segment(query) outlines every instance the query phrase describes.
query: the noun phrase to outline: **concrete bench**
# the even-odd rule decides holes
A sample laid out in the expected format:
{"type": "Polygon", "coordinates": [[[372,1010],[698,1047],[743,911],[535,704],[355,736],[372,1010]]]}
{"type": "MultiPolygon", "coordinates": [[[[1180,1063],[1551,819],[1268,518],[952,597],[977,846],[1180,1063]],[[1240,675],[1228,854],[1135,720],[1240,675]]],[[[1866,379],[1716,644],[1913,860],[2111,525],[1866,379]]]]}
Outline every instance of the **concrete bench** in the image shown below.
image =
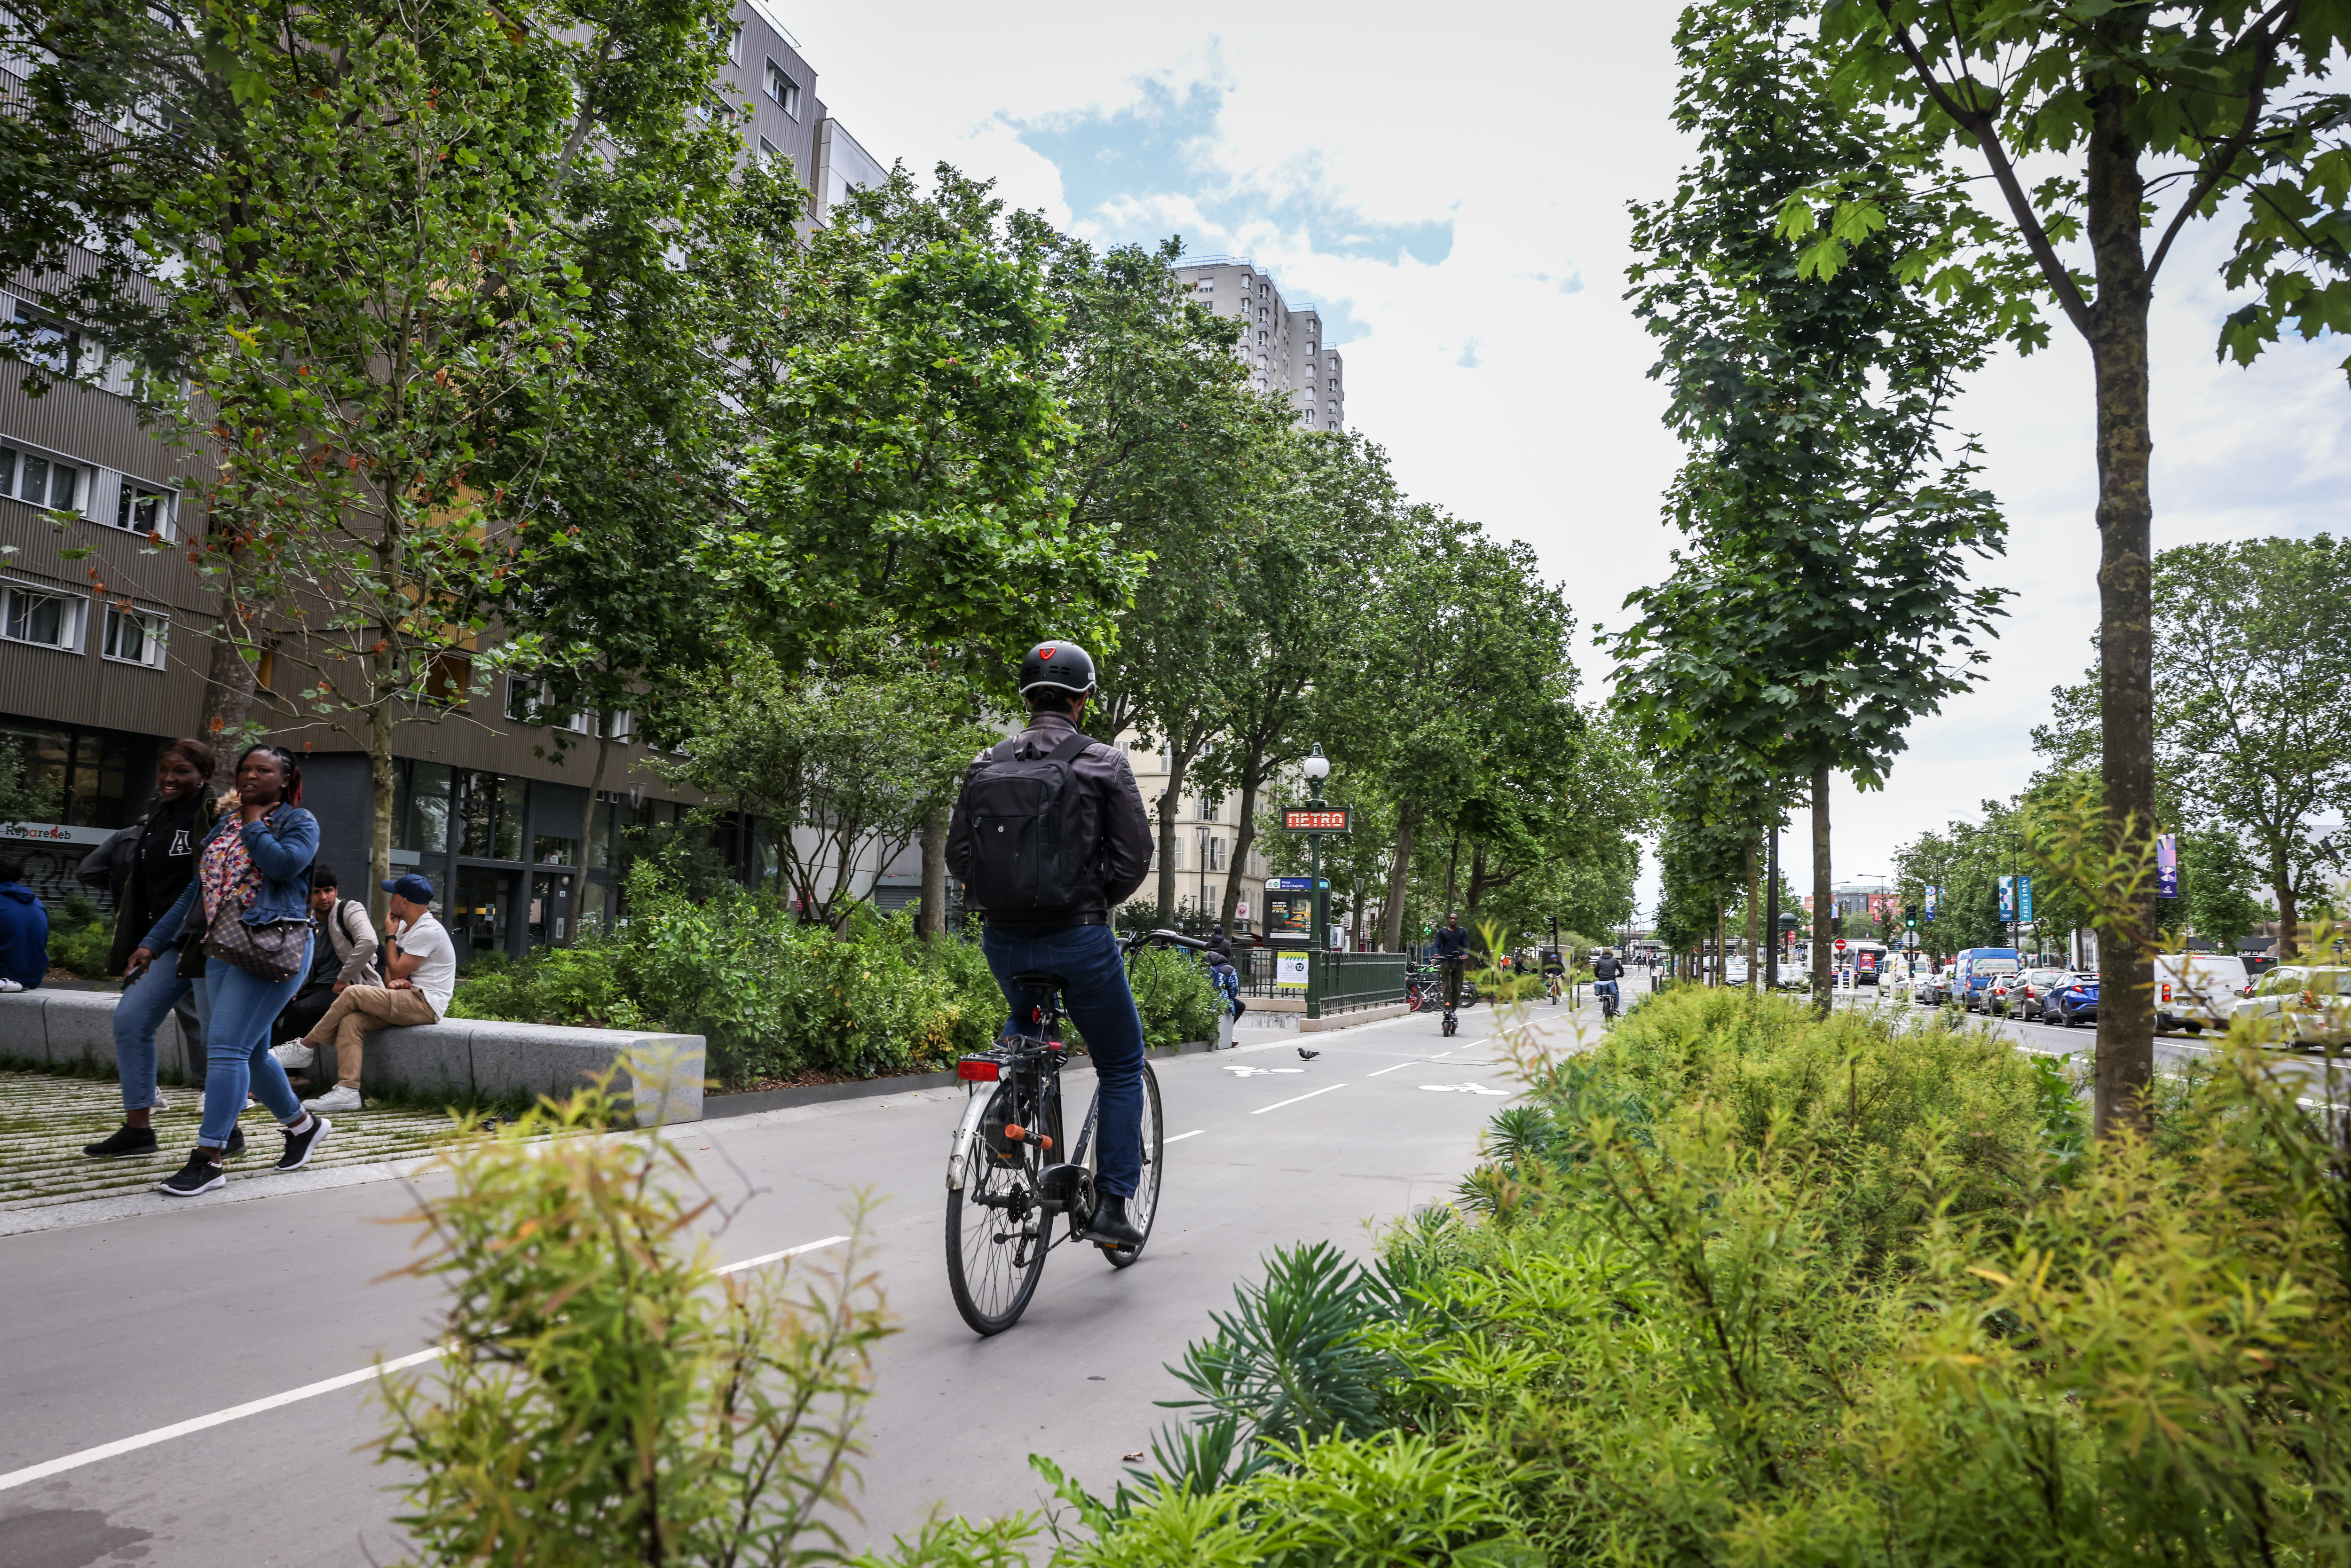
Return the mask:
{"type": "MultiPolygon", "coordinates": [[[[501,1096],[517,1091],[562,1097],[628,1057],[614,1088],[630,1095],[638,1125],[701,1120],[705,1043],[704,1036],[459,1019],[435,1025],[394,1027],[370,1036],[361,1083],[363,1093],[394,1092],[421,1099],[501,1096]]],[[[112,1016],[119,992],[47,990],[0,994],[0,1058],[85,1070],[114,1070],[112,1016]]],[[[190,1063],[174,1019],[167,1017],[158,1032],[159,1070],[164,1076],[190,1077],[190,1063]]],[[[316,1092],[335,1079],[334,1049],[324,1046],[309,1076],[316,1092]]]]}

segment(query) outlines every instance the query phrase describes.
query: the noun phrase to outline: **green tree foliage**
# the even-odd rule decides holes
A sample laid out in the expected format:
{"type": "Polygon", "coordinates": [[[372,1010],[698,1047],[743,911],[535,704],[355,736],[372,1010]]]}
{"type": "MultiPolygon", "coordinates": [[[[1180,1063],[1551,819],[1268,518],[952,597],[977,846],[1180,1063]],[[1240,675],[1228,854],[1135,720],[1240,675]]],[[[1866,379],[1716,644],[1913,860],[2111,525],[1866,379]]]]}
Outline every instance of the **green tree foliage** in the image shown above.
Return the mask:
{"type": "Polygon", "coordinates": [[[802,672],[787,672],[765,649],[747,649],[732,663],[686,685],[675,700],[674,719],[692,741],[686,751],[653,763],[664,776],[695,789],[726,809],[765,818],[777,833],[778,881],[807,918],[834,925],[846,916],[860,867],[889,864],[956,789],[976,751],[998,739],[996,733],[967,722],[962,685],[885,630],[847,639],[837,654],[802,672]]]}
{"type": "Polygon", "coordinates": [[[0,827],[14,828],[25,823],[47,821],[54,815],[59,794],[57,786],[38,775],[26,754],[26,745],[19,737],[0,736],[0,827]]]}
{"type": "Polygon", "coordinates": [[[879,187],[852,193],[832,223],[812,234],[792,279],[792,306],[772,387],[753,414],[758,437],[739,489],[744,510],[719,560],[728,584],[743,595],[743,617],[787,664],[820,653],[883,618],[919,644],[986,650],[993,671],[1040,635],[1098,636],[1132,589],[1131,564],[1099,516],[1080,517],[1061,475],[1074,434],[1057,392],[1061,314],[1048,284],[1052,234],[1034,214],[1006,214],[982,185],[942,165],[935,192],[924,194],[902,167],[879,187]]]}
{"type": "MultiPolygon", "coordinates": [[[[2220,269],[2226,286],[2259,291],[2222,324],[2220,351],[2247,364],[2289,326],[2307,338],[2351,328],[2351,251],[2342,236],[2351,197],[2351,99],[2339,85],[2340,53],[2351,40],[2351,13],[2339,5],[2205,0],[2176,5],[2015,5],[2007,0],[1822,0],[1817,47],[1840,102],[1860,112],[1899,114],[1944,169],[1980,159],[1993,185],[1980,203],[1952,207],[1944,231],[1914,248],[1906,269],[1942,295],[1991,295],[2001,330],[2027,352],[2048,340],[2045,308],[2053,307],[2090,350],[2099,480],[2102,813],[2105,862],[2135,861],[2158,820],[2154,708],[2148,319],[2157,277],[2190,222],[2227,215],[2238,224],[2220,269]],[[2063,249],[2079,244],[2090,253],[2087,272],[2068,263],[2063,249]],[[2046,171],[2028,188],[2022,159],[2046,171]]],[[[2116,982],[2102,995],[2097,1120],[2102,1131],[2140,1115],[2153,1067],[2152,921],[2112,917],[2105,967],[2116,982]]],[[[1846,262],[1846,246],[1877,222],[1877,198],[1840,172],[1791,199],[1783,230],[1811,239],[1805,270],[1827,280],[1846,262]]]]}
{"type": "Polygon", "coordinates": [[[1667,423],[1692,450],[1669,495],[1668,510],[1693,544],[1667,582],[1627,598],[1641,620],[1615,640],[1619,685],[1656,747],[1737,752],[1708,771],[1733,777],[1691,795],[1719,802],[1725,787],[1747,799],[1735,814],[1760,825],[1783,776],[1810,777],[1813,793],[1816,993],[1827,1006],[1828,778],[1842,769],[1865,789],[1880,783],[1910,723],[1969,687],[1997,601],[1960,587],[1968,556],[1996,552],[2005,528],[1991,497],[1974,484],[1973,445],[1947,459],[1943,415],[1959,377],[1983,361],[1985,333],[1981,291],[1935,296],[1917,287],[1910,253],[1942,234],[1965,198],[1955,178],[1921,172],[1885,121],[1836,106],[1825,71],[1810,55],[1802,5],[1693,5],[1676,37],[1682,75],[1675,118],[1700,149],[1670,201],[1635,207],[1632,299],[1663,351],[1656,371],[1671,390],[1667,423]],[[1813,281],[1801,244],[1774,226],[1784,207],[1832,174],[1869,191],[1871,222],[1849,226],[1833,279],[1813,281]]]}
{"type": "Polygon", "coordinates": [[[718,1270],[705,1227],[726,1212],[671,1140],[598,1137],[611,1113],[601,1092],[585,1092],[563,1106],[543,1105],[490,1136],[466,1126],[439,1159],[415,1217],[425,1254],[404,1272],[445,1286],[450,1300],[430,1367],[386,1376],[380,1391],[391,1422],[379,1456],[402,1467],[401,1525],[426,1562],[591,1568],[618,1564],[795,1563],[840,1560],[839,1518],[852,1503],[857,1416],[872,1388],[872,1351],[889,1331],[859,1211],[835,1266],[775,1265],[738,1273],[718,1270]]]}

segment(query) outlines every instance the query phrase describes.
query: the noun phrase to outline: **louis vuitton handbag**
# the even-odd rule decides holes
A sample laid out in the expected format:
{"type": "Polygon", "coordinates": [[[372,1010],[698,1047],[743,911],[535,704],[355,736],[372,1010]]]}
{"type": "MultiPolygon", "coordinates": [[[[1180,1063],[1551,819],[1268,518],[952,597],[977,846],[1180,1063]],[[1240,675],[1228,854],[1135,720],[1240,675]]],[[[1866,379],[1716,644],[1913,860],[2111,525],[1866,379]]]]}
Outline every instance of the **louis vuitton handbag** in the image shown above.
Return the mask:
{"type": "Polygon", "coordinates": [[[243,920],[244,900],[223,904],[212,921],[202,942],[204,952],[273,983],[283,982],[304,971],[310,925],[307,919],[249,925],[243,920]]]}

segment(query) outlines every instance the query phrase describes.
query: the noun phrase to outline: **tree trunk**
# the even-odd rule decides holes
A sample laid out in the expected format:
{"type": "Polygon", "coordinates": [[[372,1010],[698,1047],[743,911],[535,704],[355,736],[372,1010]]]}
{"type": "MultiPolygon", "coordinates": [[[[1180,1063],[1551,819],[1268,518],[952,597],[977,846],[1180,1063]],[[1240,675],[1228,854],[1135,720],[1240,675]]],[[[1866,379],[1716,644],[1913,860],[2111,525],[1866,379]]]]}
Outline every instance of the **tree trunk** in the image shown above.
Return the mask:
{"type": "Polygon", "coordinates": [[[1758,921],[1760,913],[1761,889],[1758,879],[1758,858],[1751,840],[1745,850],[1746,894],[1743,935],[1746,946],[1747,988],[1751,993],[1761,991],[1761,957],[1758,945],[1758,921]]]}
{"type": "Polygon", "coordinates": [[[1225,881],[1220,904],[1220,929],[1228,939],[1232,935],[1238,900],[1238,869],[1246,863],[1246,857],[1254,841],[1256,831],[1255,809],[1261,781],[1253,772],[1244,774],[1239,799],[1239,821],[1225,874],[1225,881]]]}
{"type": "MultiPolygon", "coordinates": [[[[2102,89],[2093,101],[2093,131],[2087,147],[2087,230],[2097,276],[2090,351],[2095,377],[2100,534],[2100,668],[2104,804],[2110,852],[2127,852],[2155,831],[2155,790],[2151,682],[2151,515],[2147,338],[2148,288],[2142,246],[2144,183],[2137,147],[2126,124],[2137,88],[2127,82],[2102,89]]],[[[2151,968],[2152,893],[2150,888],[2131,917],[2113,924],[2111,953],[2101,941],[2102,1004],[2097,1018],[2095,1124],[2096,1134],[2148,1125],[2155,1024],[2151,968]]]]}
{"type": "Polygon", "coordinates": [[[1776,995],[1778,982],[1779,947],[1779,899],[1781,882],[1779,861],[1779,824],[1774,821],[1769,827],[1765,915],[1765,937],[1768,956],[1765,961],[1764,988],[1767,993],[1776,995]]]}
{"type": "Polygon", "coordinates": [[[1386,906],[1384,911],[1382,940],[1384,951],[1401,952],[1405,949],[1403,927],[1411,862],[1421,810],[1417,804],[1405,803],[1399,807],[1396,845],[1389,876],[1386,906]]]}
{"type": "Polygon", "coordinates": [[[1180,791],[1191,758],[1178,753],[1171,739],[1169,743],[1169,775],[1156,807],[1159,819],[1159,869],[1157,889],[1160,921],[1173,925],[1176,896],[1176,848],[1177,841],[1176,820],[1180,813],[1180,791]]]}
{"type": "Polygon", "coordinates": [[[1714,950],[1711,983],[1719,988],[1726,984],[1726,971],[1727,913],[1719,901],[1714,922],[1714,950]]]}
{"type": "Polygon", "coordinates": [[[2294,961],[2299,953],[2296,936],[2298,908],[2294,889],[2289,881],[2273,883],[2273,892],[2280,918],[2277,948],[2277,961],[2282,964],[2294,961]]]}
{"type": "Polygon", "coordinates": [[[1457,877],[1460,836],[1458,829],[1453,836],[1448,852],[1446,889],[1445,906],[1439,913],[1440,918],[1448,917],[1458,910],[1455,902],[1457,894],[1457,877]]]}
{"type": "Polygon", "coordinates": [[[392,875],[389,858],[396,796],[395,765],[392,753],[393,711],[389,703],[380,703],[369,712],[368,749],[371,791],[371,822],[370,838],[369,904],[373,921],[381,930],[388,915],[388,897],[380,885],[392,875]]]}
{"type": "Polygon", "coordinates": [[[1469,883],[1466,903],[1467,912],[1464,924],[1474,929],[1478,926],[1478,914],[1484,892],[1486,847],[1484,840],[1473,841],[1469,883]]]}
{"type": "Polygon", "coordinates": [[[917,933],[926,941],[935,940],[945,932],[947,900],[946,846],[950,826],[951,807],[943,800],[925,815],[920,828],[921,868],[921,892],[915,925],[917,933]]]}
{"type": "MultiPolygon", "coordinates": [[[[575,883],[576,889],[569,930],[558,946],[569,946],[576,943],[583,919],[589,895],[589,875],[592,856],[591,847],[601,779],[606,771],[611,742],[605,732],[608,727],[606,716],[599,712],[594,717],[597,726],[596,758],[582,810],[579,835],[579,863],[575,883]]],[[[616,875],[608,852],[606,870],[608,880],[616,875]]],[[[617,885],[609,880],[607,886],[617,885]]]]}
{"type": "Polygon", "coordinates": [[[211,784],[223,790],[232,787],[236,738],[249,719],[256,689],[255,667],[246,660],[230,630],[228,619],[235,610],[225,601],[222,619],[213,636],[203,704],[196,736],[214,747],[219,754],[211,784]]]}
{"type": "Polygon", "coordinates": [[[1834,909],[1831,864],[1831,829],[1829,797],[1832,773],[1825,761],[1816,764],[1812,780],[1812,845],[1813,866],[1813,925],[1812,947],[1812,973],[1815,1016],[1826,1019],[1832,1007],[1831,962],[1831,927],[1834,909]]]}

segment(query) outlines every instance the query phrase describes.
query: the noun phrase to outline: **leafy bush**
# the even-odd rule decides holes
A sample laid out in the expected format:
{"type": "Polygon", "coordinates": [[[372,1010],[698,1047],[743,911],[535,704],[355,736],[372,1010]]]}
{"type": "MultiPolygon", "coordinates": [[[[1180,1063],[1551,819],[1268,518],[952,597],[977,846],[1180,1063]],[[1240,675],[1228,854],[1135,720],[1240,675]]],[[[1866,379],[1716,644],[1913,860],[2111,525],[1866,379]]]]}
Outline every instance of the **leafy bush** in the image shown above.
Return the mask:
{"type": "Polygon", "coordinates": [[[1143,1024],[1146,1044],[1154,1047],[1215,1040],[1218,1002],[1203,964],[1188,952],[1155,946],[1136,954],[1131,971],[1131,984],[1143,1024]]]}
{"type": "Polygon", "coordinates": [[[47,952],[49,963],[84,979],[108,978],[107,965],[112,944],[112,924],[85,894],[75,893],[67,898],[49,931],[47,952]]]}
{"type": "Polygon", "coordinates": [[[646,1015],[627,990],[622,945],[609,938],[590,936],[571,948],[541,949],[518,965],[501,955],[486,956],[470,966],[453,996],[449,1017],[627,1029],[647,1028],[646,1015]]]}
{"type": "Polygon", "coordinates": [[[1278,1259],[1258,1295],[1315,1303],[1308,1354],[1261,1348],[1240,1313],[1186,1361],[1204,1401],[1191,1440],[1155,1444],[1156,1467],[1113,1500],[1082,1500],[1098,1540],[1067,1548],[1071,1563],[1215,1562],[1480,1561],[1450,1545],[1381,1559],[1361,1499],[1316,1480],[1378,1462],[1397,1467],[1403,1497],[1442,1479],[1476,1522],[1447,1537],[1489,1560],[1591,1563],[2138,1564],[2337,1562],[2351,1517],[2351,1214],[2334,1125],[2250,1051],[2160,1092],[2158,1138],[2083,1145],[2075,1082],[1983,1030],[1846,1013],[1819,1021],[1801,1004],[1693,987],[1656,996],[1581,1057],[1531,1063],[1531,1093],[1496,1118],[1488,1163],[1466,1189],[1479,1219],[1428,1220],[1390,1238],[1370,1290],[1307,1289],[1297,1255],[1278,1259]],[[1376,1429],[1303,1444],[1249,1437],[1360,1383],[1376,1357],[1376,1429]],[[1222,1442],[1239,1456],[1205,1468],[1196,1455],[1222,1442]]]}

